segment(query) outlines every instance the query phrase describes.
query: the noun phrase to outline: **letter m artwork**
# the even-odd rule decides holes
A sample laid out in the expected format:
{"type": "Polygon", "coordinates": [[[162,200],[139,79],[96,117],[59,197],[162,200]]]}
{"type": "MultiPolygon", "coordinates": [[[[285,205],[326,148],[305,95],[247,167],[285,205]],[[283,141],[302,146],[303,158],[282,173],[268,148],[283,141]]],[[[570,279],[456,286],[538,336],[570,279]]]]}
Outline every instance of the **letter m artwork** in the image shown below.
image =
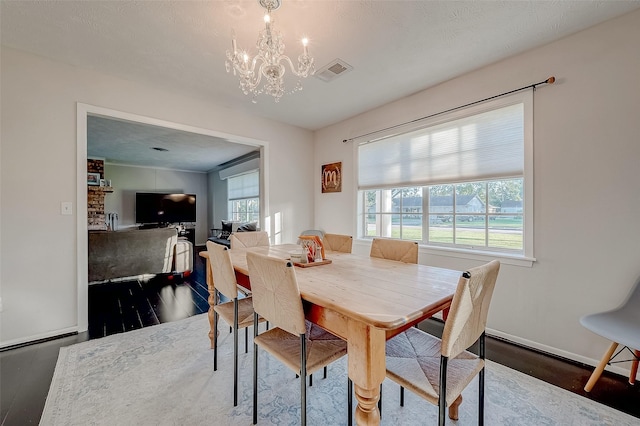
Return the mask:
{"type": "Polygon", "coordinates": [[[322,193],[341,192],[342,187],[341,172],[341,162],[333,163],[322,165],[322,193]]]}

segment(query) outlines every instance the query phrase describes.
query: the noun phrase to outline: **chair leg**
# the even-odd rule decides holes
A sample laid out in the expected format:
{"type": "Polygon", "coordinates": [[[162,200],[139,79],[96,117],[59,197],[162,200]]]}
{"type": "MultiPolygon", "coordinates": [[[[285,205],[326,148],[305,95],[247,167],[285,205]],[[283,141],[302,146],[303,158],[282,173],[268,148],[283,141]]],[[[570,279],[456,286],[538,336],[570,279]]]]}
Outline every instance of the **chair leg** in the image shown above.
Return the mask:
{"type": "Polygon", "coordinates": [[[353,422],[353,412],[352,408],[353,394],[353,383],[349,377],[348,379],[348,410],[348,426],[352,426],[353,422]]]}
{"type": "Polygon", "coordinates": [[[378,402],[378,407],[380,418],[381,420],[382,418],[382,382],[380,385],[379,399],[378,402]]]}
{"type": "Polygon", "coordinates": [[[313,374],[310,374],[309,377],[309,386],[312,387],[313,383],[313,374]]]}
{"type": "Polygon", "coordinates": [[[238,300],[236,297],[234,300],[234,323],[233,327],[234,331],[234,407],[237,406],[238,388],[238,300]]]}
{"type": "Polygon", "coordinates": [[[300,370],[301,378],[300,382],[301,384],[301,426],[306,426],[306,377],[307,373],[306,364],[306,335],[301,333],[301,352],[300,350],[301,358],[300,362],[301,368],[301,372],[300,370]]]}
{"type": "Polygon", "coordinates": [[[248,353],[248,327],[245,327],[245,354],[248,353]]]}
{"type": "Polygon", "coordinates": [[[401,386],[400,389],[400,406],[403,407],[404,407],[404,387],[401,386]]]}
{"type": "MultiPolygon", "coordinates": [[[[479,406],[478,407],[479,425],[482,426],[484,423],[484,398],[485,380],[485,376],[486,362],[483,367],[479,373],[479,392],[478,396],[479,400],[478,402],[479,406]]],[[[483,332],[479,340],[479,355],[482,360],[486,359],[485,358],[485,333],[483,332]]],[[[462,402],[460,399],[460,403],[462,402]]]]}
{"type": "Polygon", "coordinates": [[[444,356],[441,356],[440,368],[439,393],[439,401],[438,405],[439,409],[438,416],[438,426],[445,426],[446,397],[446,384],[447,366],[448,358],[444,356]]]}
{"type": "Polygon", "coordinates": [[[636,376],[637,374],[640,355],[640,351],[636,350],[633,351],[635,358],[633,362],[632,360],[631,372],[630,370],[629,380],[629,384],[634,385],[635,385],[636,376]]]}
{"type": "Polygon", "coordinates": [[[217,345],[218,335],[217,331],[218,323],[219,316],[217,312],[214,312],[214,331],[215,329],[214,336],[214,371],[217,371],[217,345]]]}
{"type": "Polygon", "coordinates": [[[322,378],[326,379],[327,377],[327,366],[325,366],[324,369],[324,377],[322,378]]]}
{"type": "Polygon", "coordinates": [[[612,342],[608,350],[606,351],[597,367],[593,372],[584,388],[585,392],[590,392],[601,375],[609,361],[610,361],[611,357],[618,346],[618,342],[612,342]]]}
{"type": "MultiPolygon", "coordinates": [[[[258,347],[254,340],[254,355],[253,359],[254,363],[253,368],[253,425],[257,424],[257,394],[258,388],[257,384],[258,364],[258,347]]],[[[258,317],[256,313],[254,313],[254,337],[257,337],[258,333],[258,317]]]]}

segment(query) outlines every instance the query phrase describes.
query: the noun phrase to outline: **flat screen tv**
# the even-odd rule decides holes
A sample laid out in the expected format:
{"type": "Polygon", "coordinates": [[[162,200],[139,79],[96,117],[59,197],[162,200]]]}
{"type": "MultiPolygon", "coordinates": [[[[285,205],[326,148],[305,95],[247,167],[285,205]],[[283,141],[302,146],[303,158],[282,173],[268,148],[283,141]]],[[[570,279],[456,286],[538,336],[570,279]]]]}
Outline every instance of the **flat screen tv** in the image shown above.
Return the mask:
{"type": "Polygon", "coordinates": [[[147,224],[153,224],[192,222],[196,222],[196,194],[144,193],[139,191],[136,195],[135,212],[136,223],[147,224]]]}

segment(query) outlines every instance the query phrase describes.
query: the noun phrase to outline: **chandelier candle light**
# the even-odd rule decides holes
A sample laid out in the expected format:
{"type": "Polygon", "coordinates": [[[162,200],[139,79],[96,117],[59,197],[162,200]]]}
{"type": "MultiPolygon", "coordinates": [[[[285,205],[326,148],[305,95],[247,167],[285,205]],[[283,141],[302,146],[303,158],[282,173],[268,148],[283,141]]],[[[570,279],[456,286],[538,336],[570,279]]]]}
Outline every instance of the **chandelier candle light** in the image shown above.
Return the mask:
{"type": "MultiPolygon", "coordinates": [[[[284,63],[288,63],[292,73],[301,79],[307,77],[314,72],[314,59],[308,54],[308,38],[302,38],[303,53],[298,56],[297,69],[290,58],[284,54],[285,47],[280,32],[274,29],[271,20],[271,13],[279,8],[282,0],[258,0],[259,4],[267,10],[264,19],[266,28],[260,31],[257,43],[258,52],[252,59],[245,50],[238,49],[234,32],[232,36],[232,50],[226,52],[226,70],[238,76],[241,90],[247,95],[251,93],[253,97],[252,102],[256,104],[258,95],[265,93],[274,97],[275,102],[279,102],[280,98],[285,94],[284,77],[286,70],[284,63]],[[264,85],[260,86],[263,76],[265,80],[264,85]],[[259,63],[259,69],[255,69],[259,63]]],[[[299,79],[297,85],[288,93],[292,93],[303,89],[299,79]]]]}

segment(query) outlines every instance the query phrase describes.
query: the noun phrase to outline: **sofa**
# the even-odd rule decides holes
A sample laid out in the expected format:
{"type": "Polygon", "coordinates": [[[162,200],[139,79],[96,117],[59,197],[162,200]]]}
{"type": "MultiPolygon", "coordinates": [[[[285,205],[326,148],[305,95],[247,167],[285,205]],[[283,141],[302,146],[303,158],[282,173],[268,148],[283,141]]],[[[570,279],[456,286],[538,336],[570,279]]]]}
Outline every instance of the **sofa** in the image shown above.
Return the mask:
{"type": "Polygon", "coordinates": [[[147,274],[171,273],[176,271],[176,265],[183,273],[192,268],[193,249],[190,242],[185,239],[179,239],[176,228],[154,228],[150,229],[135,229],[116,231],[90,231],[88,242],[88,283],[94,283],[127,278],[131,278],[147,274]]]}
{"type": "Polygon", "coordinates": [[[210,237],[207,239],[212,242],[230,247],[230,243],[229,238],[232,233],[257,231],[257,222],[249,222],[231,221],[221,220],[222,226],[221,228],[214,228],[210,230],[210,237]]]}

